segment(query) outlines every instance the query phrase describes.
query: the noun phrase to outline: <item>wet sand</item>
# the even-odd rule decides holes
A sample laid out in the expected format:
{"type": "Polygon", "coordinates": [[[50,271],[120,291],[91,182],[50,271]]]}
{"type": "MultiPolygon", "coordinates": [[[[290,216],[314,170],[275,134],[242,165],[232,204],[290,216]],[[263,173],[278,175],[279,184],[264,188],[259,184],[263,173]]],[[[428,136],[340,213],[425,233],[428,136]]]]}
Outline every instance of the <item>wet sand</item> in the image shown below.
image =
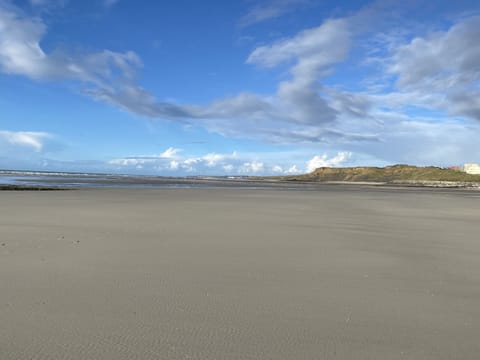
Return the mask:
{"type": "Polygon", "coordinates": [[[477,359],[480,353],[480,196],[479,192],[375,189],[353,187],[327,186],[314,191],[223,189],[95,189],[56,192],[0,191],[0,360],[42,359],[436,359],[477,359]]]}

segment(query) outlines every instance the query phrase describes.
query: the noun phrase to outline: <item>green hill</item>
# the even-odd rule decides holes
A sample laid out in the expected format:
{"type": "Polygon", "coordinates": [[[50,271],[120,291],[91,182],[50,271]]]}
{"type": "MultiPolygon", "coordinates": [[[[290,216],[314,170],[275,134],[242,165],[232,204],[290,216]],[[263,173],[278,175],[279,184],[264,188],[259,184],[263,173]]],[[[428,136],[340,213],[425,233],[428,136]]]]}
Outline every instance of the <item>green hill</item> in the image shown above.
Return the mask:
{"type": "Polygon", "coordinates": [[[472,182],[480,182],[480,175],[474,175],[456,170],[430,166],[428,167],[419,167],[407,165],[395,165],[382,168],[378,167],[361,167],[339,168],[321,167],[308,174],[282,177],[283,180],[314,181],[337,181],[360,182],[385,182],[389,183],[393,182],[426,181],[472,182]]]}

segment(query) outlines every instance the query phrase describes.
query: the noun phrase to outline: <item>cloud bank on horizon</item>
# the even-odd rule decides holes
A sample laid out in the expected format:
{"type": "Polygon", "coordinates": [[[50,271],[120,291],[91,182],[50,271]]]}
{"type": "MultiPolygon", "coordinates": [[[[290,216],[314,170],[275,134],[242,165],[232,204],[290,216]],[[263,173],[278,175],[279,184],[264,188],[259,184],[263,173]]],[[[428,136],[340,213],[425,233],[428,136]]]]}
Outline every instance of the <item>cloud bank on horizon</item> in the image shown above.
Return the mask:
{"type": "MultiPolygon", "coordinates": [[[[450,165],[465,162],[480,162],[480,151],[476,143],[480,128],[480,10],[473,2],[458,2],[457,7],[434,5],[428,2],[402,6],[394,3],[366,2],[359,8],[345,1],[341,11],[306,0],[263,1],[250,8],[232,9],[222,2],[211,1],[211,5],[232,13],[229,25],[211,15],[212,27],[223,26],[230,31],[230,45],[226,36],[222,46],[230,46],[231,53],[244,53],[245,57],[233,58],[223,54],[225,49],[215,47],[183,50],[176,34],[158,33],[168,48],[160,54],[137,44],[147,36],[139,30],[138,19],[123,24],[125,13],[134,11],[126,1],[86,2],[81,9],[90,25],[129,26],[136,30],[116,45],[115,34],[89,32],[82,40],[92,44],[77,43],[78,34],[67,25],[74,5],[67,1],[33,1],[29,4],[0,0],[0,56],[1,106],[6,109],[0,115],[0,167],[27,166],[33,168],[155,173],[162,174],[287,174],[314,170],[318,166],[381,165],[396,163],[450,165]],[[184,75],[185,68],[167,62],[171,76],[154,65],[163,56],[177,56],[173,50],[199,56],[191,66],[198,73],[198,64],[218,56],[219,68],[229,61],[235,61],[235,71],[222,73],[221,88],[200,101],[189,101],[189,83],[174,96],[167,93],[184,75]],[[89,118],[69,124],[67,132],[65,122],[72,109],[55,97],[83,104],[72,111],[89,118]],[[403,15],[416,13],[421,6],[428,8],[422,18],[403,15]],[[235,37],[248,39],[246,46],[231,39],[235,37]],[[18,102],[32,107],[32,111],[15,107],[18,102]],[[45,111],[49,118],[39,116],[35,106],[45,111]],[[129,124],[123,129],[117,118],[129,124]],[[248,87],[239,88],[246,78],[248,87]],[[102,42],[116,46],[103,48],[102,42]],[[180,96],[187,101],[171,100],[180,96]]],[[[222,37],[206,30],[190,35],[192,44],[222,37]]],[[[173,6],[162,10],[158,6],[154,10],[183,14],[173,6]]],[[[178,17],[178,33],[189,20],[178,17]]],[[[157,23],[146,12],[141,12],[147,22],[157,23]]],[[[194,83],[196,74],[191,72],[188,81],[194,83]]],[[[201,82],[207,90],[211,84],[201,82]]]]}

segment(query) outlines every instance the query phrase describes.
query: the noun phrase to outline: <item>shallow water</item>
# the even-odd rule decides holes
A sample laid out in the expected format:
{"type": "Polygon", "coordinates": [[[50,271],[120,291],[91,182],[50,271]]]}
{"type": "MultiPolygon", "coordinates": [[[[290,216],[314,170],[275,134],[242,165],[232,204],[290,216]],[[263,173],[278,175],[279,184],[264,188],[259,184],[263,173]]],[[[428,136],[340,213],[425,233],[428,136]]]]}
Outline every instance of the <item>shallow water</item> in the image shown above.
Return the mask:
{"type": "Polygon", "coordinates": [[[225,177],[191,178],[177,178],[157,176],[149,176],[106,174],[72,173],[50,172],[20,171],[14,171],[0,170],[0,185],[14,185],[37,186],[87,188],[95,187],[102,188],[212,188],[225,187],[217,182],[224,182],[233,183],[234,180],[225,177]]]}

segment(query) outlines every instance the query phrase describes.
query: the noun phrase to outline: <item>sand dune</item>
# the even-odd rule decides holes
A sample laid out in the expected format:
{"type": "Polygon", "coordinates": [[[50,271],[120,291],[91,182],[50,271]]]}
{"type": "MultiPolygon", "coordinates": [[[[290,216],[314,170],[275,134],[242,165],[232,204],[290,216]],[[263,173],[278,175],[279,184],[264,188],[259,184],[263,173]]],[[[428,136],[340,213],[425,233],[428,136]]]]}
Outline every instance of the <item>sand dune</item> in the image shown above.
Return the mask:
{"type": "Polygon", "coordinates": [[[349,188],[332,186],[315,191],[168,189],[96,189],[55,192],[0,192],[0,360],[47,359],[441,359],[476,359],[480,353],[480,199],[477,192],[460,192],[349,188]]]}

